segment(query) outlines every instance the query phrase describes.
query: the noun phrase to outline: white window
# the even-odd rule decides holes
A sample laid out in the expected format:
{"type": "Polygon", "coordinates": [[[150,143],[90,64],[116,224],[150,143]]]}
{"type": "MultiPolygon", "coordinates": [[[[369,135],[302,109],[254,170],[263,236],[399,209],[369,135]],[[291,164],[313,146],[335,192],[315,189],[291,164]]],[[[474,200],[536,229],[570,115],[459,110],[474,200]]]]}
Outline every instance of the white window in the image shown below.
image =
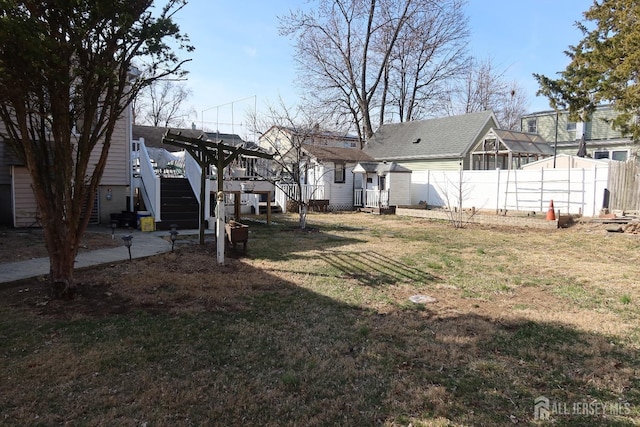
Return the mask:
{"type": "Polygon", "coordinates": [[[628,150],[618,150],[614,151],[611,151],[611,158],[612,160],[621,161],[626,161],[628,158],[628,154],[629,156],[628,150]]]}
{"type": "Polygon", "coordinates": [[[595,151],[593,155],[593,159],[609,159],[617,161],[626,161],[629,157],[629,150],[602,150],[600,151],[595,151]]]}
{"type": "Polygon", "coordinates": [[[569,131],[575,131],[576,129],[576,122],[567,122],[566,126],[566,130],[569,131]]]}
{"type": "Polygon", "coordinates": [[[532,133],[536,133],[537,131],[537,123],[535,118],[533,119],[528,119],[527,122],[527,132],[532,133]]]}

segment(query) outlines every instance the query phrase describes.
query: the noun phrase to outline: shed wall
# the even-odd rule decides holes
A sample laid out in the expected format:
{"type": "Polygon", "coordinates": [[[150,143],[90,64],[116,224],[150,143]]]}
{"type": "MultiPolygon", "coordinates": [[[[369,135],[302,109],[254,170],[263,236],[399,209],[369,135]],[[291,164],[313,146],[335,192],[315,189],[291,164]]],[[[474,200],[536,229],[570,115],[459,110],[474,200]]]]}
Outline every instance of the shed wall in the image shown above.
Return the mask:
{"type": "Polygon", "coordinates": [[[389,205],[394,206],[405,206],[411,204],[411,181],[412,173],[391,173],[387,175],[387,185],[389,189],[389,205]]]}

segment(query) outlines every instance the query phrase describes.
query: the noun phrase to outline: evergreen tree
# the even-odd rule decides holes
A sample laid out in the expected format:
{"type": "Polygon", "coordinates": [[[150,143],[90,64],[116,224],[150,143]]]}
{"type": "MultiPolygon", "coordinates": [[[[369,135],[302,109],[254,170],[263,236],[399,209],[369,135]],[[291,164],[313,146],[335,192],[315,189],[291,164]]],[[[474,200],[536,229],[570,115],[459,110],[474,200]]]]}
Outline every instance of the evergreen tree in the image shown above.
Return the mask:
{"type": "Polygon", "coordinates": [[[547,97],[553,109],[568,109],[572,119],[585,121],[589,120],[590,115],[598,104],[611,103],[619,114],[612,122],[613,126],[626,134],[632,134],[634,139],[640,138],[640,124],[637,119],[640,108],[640,2],[633,0],[595,0],[592,7],[584,13],[585,20],[576,24],[583,34],[583,39],[575,46],[570,46],[566,53],[572,60],[565,70],[559,73],[560,77],[556,79],[537,74],[533,74],[540,85],[538,93],[547,97]]]}

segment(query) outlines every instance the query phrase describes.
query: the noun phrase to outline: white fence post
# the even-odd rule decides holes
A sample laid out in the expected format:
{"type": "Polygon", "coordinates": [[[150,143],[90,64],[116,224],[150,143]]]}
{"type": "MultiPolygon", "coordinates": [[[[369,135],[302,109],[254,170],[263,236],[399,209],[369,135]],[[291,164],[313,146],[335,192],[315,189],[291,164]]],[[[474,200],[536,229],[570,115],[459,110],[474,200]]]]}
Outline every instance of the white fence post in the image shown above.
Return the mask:
{"type": "Polygon", "coordinates": [[[540,207],[539,211],[544,213],[544,206],[543,208],[544,200],[544,169],[543,167],[540,171],[540,207]]]}

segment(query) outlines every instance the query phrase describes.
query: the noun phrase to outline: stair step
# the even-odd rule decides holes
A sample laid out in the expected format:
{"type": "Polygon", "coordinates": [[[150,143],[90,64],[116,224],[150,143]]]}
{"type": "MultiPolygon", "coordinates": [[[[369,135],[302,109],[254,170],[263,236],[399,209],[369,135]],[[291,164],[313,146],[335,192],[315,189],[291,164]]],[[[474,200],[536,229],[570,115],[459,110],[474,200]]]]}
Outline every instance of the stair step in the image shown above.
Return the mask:
{"type": "Polygon", "coordinates": [[[163,221],[156,223],[156,230],[170,230],[172,224],[177,225],[177,231],[188,229],[199,229],[199,220],[170,219],[163,219],[163,221]]]}
{"type": "Polygon", "coordinates": [[[171,224],[176,224],[179,229],[187,229],[199,228],[199,203],[187,179],[185,178],[161,178],[161,215],[162,221],[157,224],[157,228],[161,230],[166,230],[170,229],[171,224]]]}

